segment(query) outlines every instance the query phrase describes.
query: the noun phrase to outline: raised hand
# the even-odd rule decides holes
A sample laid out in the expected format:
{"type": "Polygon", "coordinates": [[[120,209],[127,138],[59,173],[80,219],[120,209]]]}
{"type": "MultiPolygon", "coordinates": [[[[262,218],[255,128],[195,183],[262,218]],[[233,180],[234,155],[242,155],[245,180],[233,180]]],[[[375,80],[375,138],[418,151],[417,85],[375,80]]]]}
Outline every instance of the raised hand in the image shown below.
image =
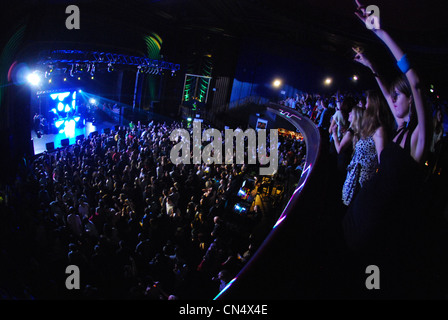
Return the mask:
{"type": "Polygon", "coordinates": [[[376,30],[380,29],[379,12],[378,7],[374,6],[365,6],[361,4],[358,0],[355,0],[355,1],[357,5],[357,10],[354,14],[363,22],[366,27],[370,30],[376,31],[376,30]]]}
{"type": "Polygon", "coordinates": [[[372,69],[372,65],[371,63],[366,57],[362,48],[353,47],[352,49],[353,49],[356,54],[353,60],[369,68],[370,69],[372,69]]]}
{"type": "Polygon", "coordinates": [[[362,5],[358,0],[355,0],[357,7],[357,12],[356,10],[355,14],[364,24],[366,21],[366,6],[362,5]]]}

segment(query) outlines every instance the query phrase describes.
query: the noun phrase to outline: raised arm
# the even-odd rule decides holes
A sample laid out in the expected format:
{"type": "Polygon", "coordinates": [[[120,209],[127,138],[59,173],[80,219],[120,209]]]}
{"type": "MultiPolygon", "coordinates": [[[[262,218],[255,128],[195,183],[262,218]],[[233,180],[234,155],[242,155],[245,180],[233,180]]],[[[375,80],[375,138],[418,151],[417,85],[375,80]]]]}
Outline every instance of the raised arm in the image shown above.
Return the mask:
{"type": "Polygon", "coordinates": [[[382,93],[386,100],[391,111],[394,116],[396,122],[399,123],[400,121],[401,120],[396,117],[394,110],[393,102],[392,97],[389,90],[378,73],[372,62],[368,59],[361,48],[352,48],[355,52],[356,54],[354,60],[359,63],[363,65],[372,71],[373,76],[374,75],[378,85],[382,93]]]}
{"type": "MultiPolygon", "coordinates": [[[[417,126],[412,133],[411,148],[411,156],[418,162],[422,162],[427,148],[427,132],[428,128],[426,124],[426,113],[424,101],[420,86],[420,81],[418,75],[409,63],[407,56],[399,46],[386,31],[380,28],[373,28],[372,30],[375,34],[387,47],[395,58],[400,69],[405,75],[411,87],[417,118],[417,126]]],[[[366,12],[365,8],[356,0],[358,7],[358,12],[355,13],[365,25],[370,13],[366,12]]],[[[389,103],[387,96],[385,96],[388,102],[389,103]]],[[[380,25],[378,21],[377,25],[380,25]]]]}
{"type": "Polygon", "coordinates": [[[334,142],[335,148],[338,154],[342,151],[344,150],[352,144],[353,140],[353,135],[351,131],[347,130],[341,140],[342,141],[339,141],[337,133],[337,126],[333,126],[332,129],[332,134],[334,142]]]}
{"type": "MultiPolygon", "coordinates": [[[[420,163],[423,159],[427,148],[427,138],[426,111],[422,92],[420,86],[420,80],[415,70],[409,65],[400,67],[401,70],[405,75],[410,85],[412,92],[412,96],[414,101],[415,109],[417,116],[417,126],[412,134],[411,147],[411,154],[416,161],[420,163]]],[[[403,59],[407,60],[407,57],[401,49],[386,31],[380,29],[376,31],[377,36],[383,41],[392,53],[399,64],[403,59]]]]}

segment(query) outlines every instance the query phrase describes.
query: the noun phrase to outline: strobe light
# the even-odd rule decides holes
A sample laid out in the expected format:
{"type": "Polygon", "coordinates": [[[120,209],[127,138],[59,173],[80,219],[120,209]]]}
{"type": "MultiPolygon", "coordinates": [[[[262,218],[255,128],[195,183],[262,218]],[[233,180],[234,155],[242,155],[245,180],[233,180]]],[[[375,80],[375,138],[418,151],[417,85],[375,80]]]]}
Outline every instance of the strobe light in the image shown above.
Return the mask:
{"type": "Polygon", "coordinates": [[[33,86],[38,86],[40,84],[41,80],[41,78],[37,72],[35,70],[35,72],[28,74],[27,78],[27,82],[33,86]]]}

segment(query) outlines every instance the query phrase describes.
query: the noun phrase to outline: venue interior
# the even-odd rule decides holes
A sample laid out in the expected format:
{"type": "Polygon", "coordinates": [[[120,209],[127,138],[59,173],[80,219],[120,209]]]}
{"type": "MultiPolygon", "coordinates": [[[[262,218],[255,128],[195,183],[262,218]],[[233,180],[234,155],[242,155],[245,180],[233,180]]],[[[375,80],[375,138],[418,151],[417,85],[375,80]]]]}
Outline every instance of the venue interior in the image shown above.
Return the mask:
{"type": "Polygon", "coordinates": [[[394,299],[445,300],[448,296],[448,60],[446,1],[375,1],[381,29],[366,25],[354,12],[364,12],[369,3],[360,1],[298,0],[146,0],[110,1],[22,0],[2,4],[0,60],[0,298],[6,300],[167,300],[206,302],[296,300],[363,300],[394,299]],[[363,151],[360,142],[371,143],[374,165],[368,179],[347,186],[351,172],[363,172],[364,164],[353,164],[363,151]],[[410,94],[392,84],[396,78],[405,79],[410,94]],[[405,117],[398,114],[400,98],[408,101],[405,117]],[[353,188],[354,196],[346,203],[346,186],[353,188]],[[402,127],[404,146],[395,141],[402,127]],[[375,119],[375,132],[365,133],[375,119]],[[347,149],[342,149],[343,138],[349,142],[347,149]],[[355,127],[355,116],[362,125],[355,127]]]}

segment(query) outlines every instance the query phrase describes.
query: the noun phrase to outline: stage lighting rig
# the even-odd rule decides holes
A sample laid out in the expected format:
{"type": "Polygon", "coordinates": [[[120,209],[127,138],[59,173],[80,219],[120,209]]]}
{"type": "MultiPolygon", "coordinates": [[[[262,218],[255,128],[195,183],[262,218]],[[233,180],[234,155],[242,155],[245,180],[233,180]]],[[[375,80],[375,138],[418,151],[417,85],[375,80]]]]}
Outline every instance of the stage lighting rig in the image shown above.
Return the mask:
{"type": "Polygon", "coordinates": [[[95,71],[95,63],[92,63],[90,69],[90,74],[93,78],[95,71]]]}
{"type": "Polygon", "coordinates": [[[143,56],[130,56],[116,53],[92,51],[72,50],[53,50],[49,51],[42,51],[37,59],[37,65],[55,65],[55,69],[62,70],[66,69],[67,74],[70,70],[70,76],[75,77],[76,73],[85,72],[92,76],[101,69],[110,72],[121,66],[137,66],[137,72],[153,74],[163,74],[167,69],[173,74],[180,69],[180,64],[175,64],[167,61],[151,59],[143,56]]]}
{"type": "Polygon", "coordinates": [[[72,64],[71,67],[70,72],[70,76],[73,77],[74,77],[75,69],[75,64],[72,64]]]}
{"type": "Polygon", "coordinates": [[[53,73],[54,67],[53,65],[49,65],[47,68],[47,71],[46,69],[44,76],[46,77],[44,78],[49,78],[52,74],[53,73]]]}

